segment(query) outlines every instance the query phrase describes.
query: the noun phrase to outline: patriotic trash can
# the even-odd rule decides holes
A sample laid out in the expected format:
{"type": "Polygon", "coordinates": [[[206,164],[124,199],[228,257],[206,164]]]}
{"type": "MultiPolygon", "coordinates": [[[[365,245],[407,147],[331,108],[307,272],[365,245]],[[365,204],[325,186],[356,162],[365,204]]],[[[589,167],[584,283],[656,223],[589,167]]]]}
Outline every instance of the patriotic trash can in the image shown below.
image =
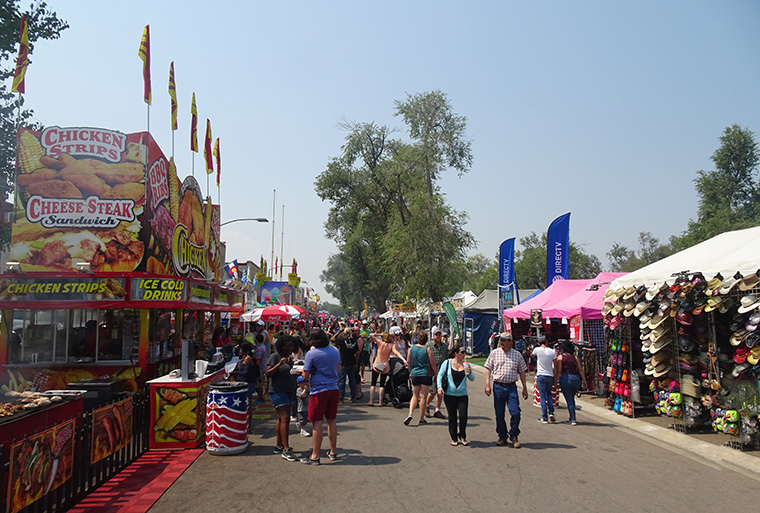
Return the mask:
{"type": "Polygon", "coordinates": [[[218,382],[210,385],[208,393],[206,420],[206,448],[210,453],[218,455],[226,455],[242,453],[249,447],[248,436],[250,421],[248,386],[247,382],[218,382]]]}

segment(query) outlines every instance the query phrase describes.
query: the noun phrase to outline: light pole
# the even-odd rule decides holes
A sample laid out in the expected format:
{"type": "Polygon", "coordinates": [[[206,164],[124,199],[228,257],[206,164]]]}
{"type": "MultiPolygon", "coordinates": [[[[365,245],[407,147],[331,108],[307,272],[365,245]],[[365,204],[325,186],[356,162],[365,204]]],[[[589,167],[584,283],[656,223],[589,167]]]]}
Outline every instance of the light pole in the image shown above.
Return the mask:
{"type": "Polygon", "coordinates": [[[235,219],[221,223],[220,227],[231,223],[243,221],[255,221],[264,223],[269,222],[267,218],[238,218],[240,219],[235,219]]]}

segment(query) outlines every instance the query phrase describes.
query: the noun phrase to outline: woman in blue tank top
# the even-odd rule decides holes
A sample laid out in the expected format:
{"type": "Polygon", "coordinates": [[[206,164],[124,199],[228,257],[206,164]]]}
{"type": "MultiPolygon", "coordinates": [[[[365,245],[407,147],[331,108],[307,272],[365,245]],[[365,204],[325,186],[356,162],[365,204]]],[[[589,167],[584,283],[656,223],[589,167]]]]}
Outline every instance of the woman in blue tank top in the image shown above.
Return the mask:
{"type": "Polygon", "coordinates": [[[407,354],[407,360],[409,367],[413,391],[413,396],[410,404],[408,416],[404,421],[404,425],[409,425],[412,419],[413,413],[419,402],[420,406],[420,417],[419,424],[423,425],[427,423],[425,419],[425,408],[421,406],[427,404],[429,390],[432,383],[432,376],[436,375],[437,371],[431,349],[427,347],[427,333],[420,333],[417,338],[416,344],[410,347],[407,354]]]}

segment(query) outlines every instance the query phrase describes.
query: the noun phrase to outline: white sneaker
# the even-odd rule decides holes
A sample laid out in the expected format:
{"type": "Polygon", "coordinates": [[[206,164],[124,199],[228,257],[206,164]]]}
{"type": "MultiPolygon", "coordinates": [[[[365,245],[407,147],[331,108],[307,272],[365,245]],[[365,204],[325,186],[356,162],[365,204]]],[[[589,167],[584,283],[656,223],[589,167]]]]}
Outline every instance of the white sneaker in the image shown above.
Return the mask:
{"type": "Polygon", "coordinates": [[[297,418],[295,416],[291,416],[290,419],[291,422],[297,422],[297,418]]]}
{"type": "Polygon", "coordinates": [[[311,435],[308,431],[303,428],[300,431],[301,436],[308,437],[312,436],[311,435]]]}

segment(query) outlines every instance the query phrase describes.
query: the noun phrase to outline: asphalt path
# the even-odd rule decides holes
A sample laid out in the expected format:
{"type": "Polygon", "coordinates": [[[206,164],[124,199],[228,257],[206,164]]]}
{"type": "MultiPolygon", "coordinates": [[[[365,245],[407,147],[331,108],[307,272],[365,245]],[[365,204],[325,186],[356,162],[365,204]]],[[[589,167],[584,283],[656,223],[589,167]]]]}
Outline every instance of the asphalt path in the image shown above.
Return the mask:
{"type": "MultiPolygon", "coordinates": [[[[694,454],[579,410],[577,427],[562,423],[568,418],[566,409],[557,410],[557,424],[538,424],[539,410],[532,405],[532,398],[522,402],[521,448],[495,446],[496,435],[492,399],[483,394],[484,376],[479,368],[475,383],[468,382],[470,396],[468,434],[470,446],[450,447],[446,420],[429,419],[429,425],[417,426],[418,412],[410,426],[402,425],[408,409],[368,407],[362,403],[341,405],[338,418],[339,461],[331,462],[326,456],[329,445],[325,438],[320,467],[289,462],[274,453],[274,421],[256,421],[250,449],[237,456],[216,456],[204,452],[151,509],[151,513],[202,512],[278,512],[391,511],[395,512],[446,511],[504,511],[517,512],[556,511],[614,511],[618,513],[668,511],[758,511],[759,475],[715,465],[694,454]]],[[[300,437],[292,426],[290,441],[298,455],[307,455],[311,449],[311,438],[300,437]]]]}

